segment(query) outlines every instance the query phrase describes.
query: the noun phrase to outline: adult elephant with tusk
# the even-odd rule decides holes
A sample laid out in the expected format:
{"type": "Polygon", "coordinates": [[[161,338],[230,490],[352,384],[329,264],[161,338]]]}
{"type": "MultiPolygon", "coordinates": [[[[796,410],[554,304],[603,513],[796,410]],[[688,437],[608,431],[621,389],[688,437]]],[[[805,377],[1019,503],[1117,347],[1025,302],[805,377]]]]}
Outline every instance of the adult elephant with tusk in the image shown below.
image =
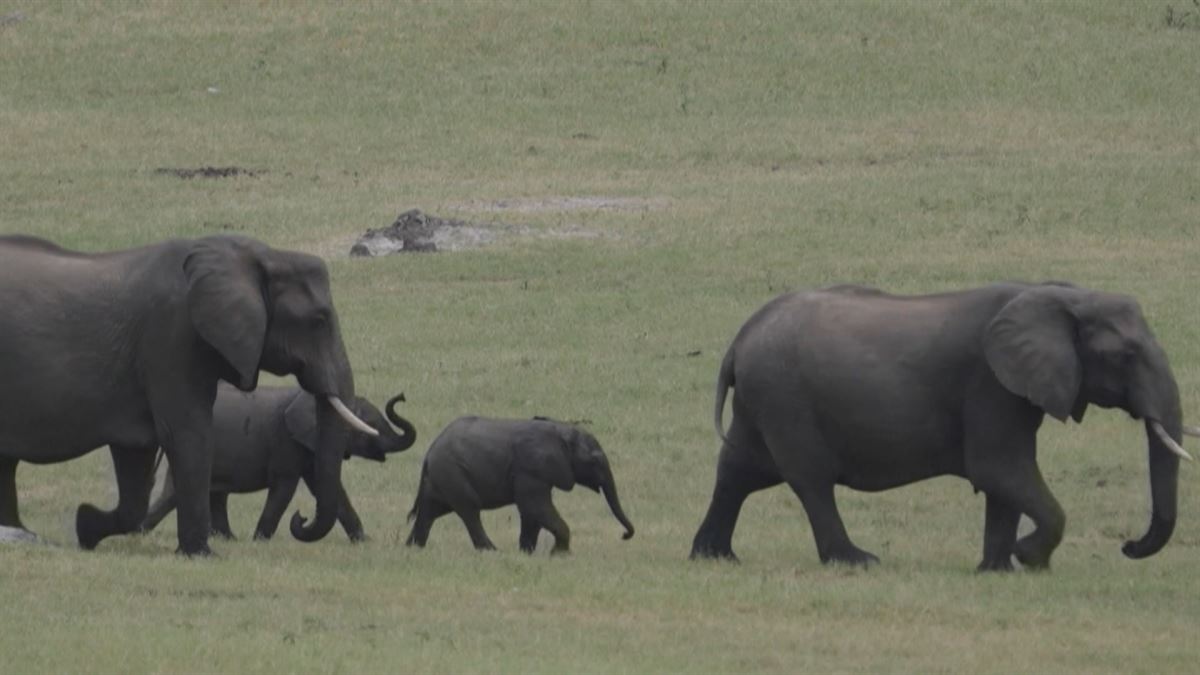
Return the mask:
{"type": "Polygon", "coordinates": [[[30,236],[0,236],[0,303],[8,314],[0,326],[0,378],[7,393],[0,401],[0,525],[21,528],[14,475],[19,461],[46,465],[75,458],[108,444],[119,491],[117,508],[108,512],[84,503],[75,514],[79,545],[90,550],[108,536],[135,531],[147,514],[156,450],[161,446],[173,469],[178,500],[178,551],[191,556],[209,554],[209,484],[213,457],[208,441],[218,380],[226,380],[245,392],[256,388],[260,370],[280,375],[295,375],[301,387],[317,399],[318,450],[315,459],[316,517],[308,527],[296,513],[291,530],[302,541],[320,540],[334,525],[338,514],[342,454],[351,426],[367,434],[377,433],[351,413],[342,401],[354,398],[354,381],[333,305],[326,266],[315,256],[275,249],[252,239],[236,237],[173,240],[129,250],[96,254],[77,253],[30,236]],[[62,411],[70,410],[70,424],[62,424],[62,411]]]}
{"type": "Polygon", "coordinates": [[[1052,282],[1038,285],[1005,283],[966,291],[922,296],[896,296],[856,285],[781,295],[746,321],[725,355],[718,374],[715,421],[724,442],[718,462],[716,484],[708,512],[694,539],[692,557],[734,557],[730,542],[741,506],[749,493],[786,481],[804,505],[822,561],[867,565],[879,559],[851,543],[834,502],[834,485],[875,492],[943,474],[966,477],[986,497],[982,570],[1011,570],[1013,555],[1026,567],[1045,568],[1062,538],[1066,516],[1044,481],[1036,461],[1036,434],[1045,416],[1081,421],[1088,405],[1123,409],[1146,425],[1153,511],[1148,533],[1121,549],[1130,559],[1154,555],[1170,540],[1175,524],[1179,459],[1192,459],[1179,444],[1183,428],[1179,392],[1166,355],[1149,328],[1134,298],[1052,282]],[[734,388],[733,417],[727,435],[720,423],[728,389],[734,388]],[[1017,540],[1018,522],[1023,513],[1034,521],[1036,530],[1017,540]]]}

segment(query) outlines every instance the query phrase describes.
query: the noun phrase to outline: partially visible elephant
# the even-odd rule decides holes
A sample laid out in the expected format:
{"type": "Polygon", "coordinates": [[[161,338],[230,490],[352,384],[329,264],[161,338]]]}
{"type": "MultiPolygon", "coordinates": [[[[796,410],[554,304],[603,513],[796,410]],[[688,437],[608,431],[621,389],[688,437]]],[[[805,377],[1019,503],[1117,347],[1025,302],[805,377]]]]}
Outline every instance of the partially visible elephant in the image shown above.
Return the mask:
{"type": "Polygon", "coordinates": [[[866,287],[844,286],[783,295],[766,304],[744,324],[724,357],[717,380],[715,424],[723,441],[711,504],[693,542],[692,557],[735,557],[730,543],[741,506],[749,493],[785,482],[798,495],[808,516],[821,561],[867,565],[879,559],[851,543],[834,501],[834,485],[875,492],[940,475],[965,476],[987,498],[981,570],[1011,570],[1013,556],[1026,567],[1045,568],[1064,534],[1065,514],[1043,479],[1036,460],[1036,436],[1044,416],[1081,421],[1088,405],[1123,409],[1146,426],[1153,509],[1149,529],[1140,540],[1126,542],[1122,550],[1129,558],[1143,558],[1158,552],[1170,539],[1176,520],[1176,490],[1180,457],[1191,459],[1179,444],[1183,430],[1179,391],[1165,354],[1132,297],[1055,283],[1037,284],[1004,283],[965,291],[921,296],[896,296],[866,287]],[[733,418],[726,436],[721,422],[727,391],[733,387],[733,418]],[[1037,529],[1017,540],[1020,515],[1030,516],[1037,529]]]}
{"type": "MultiPolygon", "coordinates": [[[[315,491],[314,458],[318,447],[317,402],[313,396],[299,388],[261,387],[248,394],[222,383],[213,410],[213,423],[209,441],[213,450],[213,464],[210,494],[212,533],[230,539],[234,538],[228,519],[228,497],[230,493],[248,493],[268,489],[268,496],[255,530],[254,539],[271,539],[302,478],[310,491],[315,491]]],[[[386,455],[407,450],[416,441],[416,431],[411,423],[396,413],[395,405],[406,398],[400,393],[385,404],[386,417],[366,399],[357,396],[347,404],[354,414],[380,433],[375,436],[353,434],[344,452],[345,459],[356,456],[384,463],[386,455]],[[387,421],[400,430],[399,435],[387,421]]],[[[171,474],[167,473],[160,496],[151,507],[142,529],[150,531],[177,505],[171,474]]],[[[340,494],[338,521],[352,541],[365,540],[362,524],[343,486],[339,486],[340,494]]]]}
{"type": "Polygon", "coordinates": [[[93,254],[73,252],[32,236],[0,236],[0,305],[5,311],[0,333],[0,526],[21,527],[15,482],[17,463],[51,464],[79,457],[101,446],[109,445],[119,492],[117,508],[108,512],[84,503],[75,514],[79,545],[90,550],[106,537],[135,531],[145,518],[152,486],[156,450],[161,447],[176,472],[179,552],[190,555],[209,554],[209,496],[212,456],[208,440],[218,380],[225,380],[248,392],[256,387],[260,370],[280,375],[292,374],[317,399],[316,518],[310,525],[294,513],[291,530],[300,540],[315,541],[330,531],[338,515],[341,459],[351,425],[365,433],[378,433],[351,414],[342,401],[354,399],[354,381],[333,304],[326,266],[315,256],[272,248],[251,238],[233,237],[173,240],[124,251],[93,254]]]}
{"type": "Polygon", "coordinates": [[[497,419],[468,416],[452,421],[431,444],[423,462],[418,493],[408,519],[415,522],[406,544],[424,547],[434,520],[454,510],[464,523],[476,550],[494,550],[494,546],[481,525],[480,511],[516,503],[521,521],[519,544],[522,552],[533,553],[542,528],[549,530],[555,538],[552,554],[569,552],[570,531],[551,501],[551,488],[570,491],[576,483],[603,493],[614,516],[625,527],[624,540],[633,537],[634,529],[621,507],[609,462],[594,435],[568,424],[540,417],[531,420],[497,419]]]}

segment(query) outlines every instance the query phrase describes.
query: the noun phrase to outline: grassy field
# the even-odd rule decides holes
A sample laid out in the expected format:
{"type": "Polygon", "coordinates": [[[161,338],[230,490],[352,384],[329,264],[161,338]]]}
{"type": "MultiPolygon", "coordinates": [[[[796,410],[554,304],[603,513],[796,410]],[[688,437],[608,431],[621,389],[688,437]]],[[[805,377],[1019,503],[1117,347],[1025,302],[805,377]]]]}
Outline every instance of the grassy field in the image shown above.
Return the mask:
{"type": "MultiPolygon", "coordinates": [[[[166,238],[236,232],[326,257],[360,392],[379,402],[402,389],[422,439],[380,467],[351,461],[343,476],[373,541],[355,547],[337,530],[319,544],[216,542],[218,561],[176,558],[173,518],[151,536],[114,538],[89,554],[73,548],[73,514],[79,501],[113,504],[115,488],[107,452],[52,467],[22,466],[17,478],[26,523],[61,546],[0,547],[0,671],[7,672],[1117,672],[1196,672],[1200,503],[1195,465],[1180,472],[1180,525],[1166,550],[1145,562],[1124,560],[1119,543],[1147,525],[1148,481],[1141,425],[1093,407],[1083,425],[1048,423],[1041,432],[1041,466],[1068,514],[1067,535],[1048,574],[977,575],[984,504],[965,481],[944,478],[881,494],[838,493],[852,538],[884,559],[869,571],[821,567],[800,503],[783,487],[750,498],[734,539],[743,565],[687,562],[691,539],[709,501],[718,444],[711,427],[712,387],[721,353],[743,320],[770,297],[789,289],[853,281],[905,292],[932,292],[1006,279],[1060,279],[1136,295],[1171,357],[1191,423],[1200,409],[1200,297],[1196,275],[1200,221],[1200,8],[1191,0],[965,3],[502,2],[290,3],[0,3],[0,231],[32,233],[84,250],[120,249],[166,238]],[[501,552],[476,555],[457,519],[440,520],[423,552],[402,545],[424,447],[449,420],[466,413],[586,419],[607,450],[638,536],[626,543],[602,500],[584,489],[556,497],[574,535],[569,559],[518,553],[515,510],[492,512],[484,521],[501,552]],[[355,236],[413,207],[444,217],[518,225],[530,231],[479,250],[367,260],[346,257],[355,236]],[[182,180],[154,170],[214,165],[253,169],[255,176],[182,180]],[[553,208],[558,197],[614,198],[622,208],[553,208]],[[583,229],[595,237],[549,236],[583,229]]],[[[248,538],[263,498],[232,498],[233,529],[248,538]]]]}

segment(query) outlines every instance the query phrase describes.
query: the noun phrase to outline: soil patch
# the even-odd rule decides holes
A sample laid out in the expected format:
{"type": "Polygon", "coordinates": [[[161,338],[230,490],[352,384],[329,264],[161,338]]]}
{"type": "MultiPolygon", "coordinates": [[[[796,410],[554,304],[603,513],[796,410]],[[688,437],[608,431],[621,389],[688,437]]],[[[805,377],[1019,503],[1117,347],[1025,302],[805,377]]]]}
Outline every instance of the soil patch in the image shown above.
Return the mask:
{"type": "Polygon", "coordinates": [[[252,170],[234,166],[226,167],[217,167],[208,166],[196,168],[161,168],[155,169],[154,174],[173,176],[181,179],[204,178],[225,178],[241,176],[254,177],[266,172],[262,170],[252,170]]]}

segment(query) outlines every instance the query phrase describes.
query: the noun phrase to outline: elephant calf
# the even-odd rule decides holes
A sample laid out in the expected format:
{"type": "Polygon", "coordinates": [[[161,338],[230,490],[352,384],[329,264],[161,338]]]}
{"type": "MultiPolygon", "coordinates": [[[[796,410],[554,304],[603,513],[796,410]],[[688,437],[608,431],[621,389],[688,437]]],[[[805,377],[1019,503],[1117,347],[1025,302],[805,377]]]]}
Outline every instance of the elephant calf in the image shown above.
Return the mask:
{"type": "MultiPolygon", "coordinates": [[[[210,493],[212,533],[233,539],[227,512],[228,494],[268,490],[268,496],[254,534],[254,539],[270,539],[302,478],[310,490],[314,490],[314,452],[318,445],[316,402],[312,395],[298,388],[277,388],[261,387],[249,394],[221,384],[214,407],[211,440],[214,456],[210,493]]],[[[416,432],[411,423],[396,413],[395,404],[405,399],[402,393],[385,404],[386,417],[403,433],[398,434],[371,403],[358,396],[349,403],[354,413],[380,432],[377,437],[354,434],[344,452],[345,460],[354,455],[383,463],[387,454],[407,450],[415,442],[416,432]]],[[[172,476],[168,473],[161,495],[153,505],[141,528],[150,531],[177,506],[172,476]]],[[[365,539],[361,522],[351,504],[344,488],[340,486],[338,520],[352,541],[365,539]]]]}
{"type": "Polygon", "coordinates": [[[570,531],[551,501],[551,487],[569,492],[577,483],[604,494],[616,519],[625,527],[624,540],[632,537],[635,529],[623,512],[607,458],[594,436],[571,425],[540,417],[529,420],[493,419],[470,416],[453,420],[431,444],[423,463],[417,497],[407,519],[415,523],[406,544],[424,547],[434,520],[453,510],[463,521],[476,549],[491,550],[495,548],[481,525],[480,511],[516,503],[521,523],[519,543],[522,552],[533,553],[542,527],[550,531],[556,539],[552,553],[566,553],[569,549],[570,531]]]}

